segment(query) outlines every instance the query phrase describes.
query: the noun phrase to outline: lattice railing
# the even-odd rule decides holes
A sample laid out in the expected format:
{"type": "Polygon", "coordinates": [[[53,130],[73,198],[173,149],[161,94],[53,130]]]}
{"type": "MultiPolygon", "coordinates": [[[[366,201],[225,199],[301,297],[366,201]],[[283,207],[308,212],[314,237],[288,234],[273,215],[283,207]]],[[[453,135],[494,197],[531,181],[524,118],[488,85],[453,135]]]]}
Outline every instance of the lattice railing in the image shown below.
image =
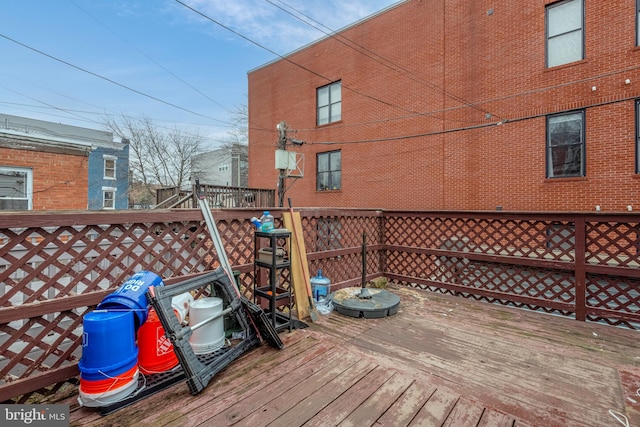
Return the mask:
{"type": "MultiPolygon", "coordinates": [[[[561,213],[533,214],[498,212],[412,212],[334,209],[301,209],[302,226],[311,275],[320,268],[331,281],[332,289],[362,284],[363,240],[366,233],[366,281],[381,275],[400,284],[495,303],[640,329],[639,214],[579,214],[561,213]]],[[[199,209],[156,211],[45,213],[2,214],[0,220],[0,402],[18,395],[27,400],[32,392],[50,386],[54,390],[77,375],[77,362],[81,354],[82,317],[135,271],[146,269],[161,275],[167,284],[216,268],[220,264],[199,209]]],[[[249,220],[262,212],[244,209],[215,210],[216,223],[243,292],[250,297],[253,285],[253,226],[249,220]]],[[[282,227],[281,215],[285,209],[271,208],[277,227],[282,227]]]]}
{"type": "MultiPolygon", "coordinates": [[[[140,211],[105,213],[29,214],[0,217],[0,327],[0,379],[14,395],[70,377],[81,354],[82,317],[133,273],[140,270],[151,270],[169,282],[173,279],[200,273],[218,267],[218,258],[199,209],[152,213],[140,211]],[[43,372],[47,372],[31,385],[26,384],[30,378],[37,378],[43,372]]],[[[249,218],[230,218],[227,213],[216,224],[227,245],[232,262],[239,266],[252,262],[252,247],[249,218]]],[[[252,279],[247,269],[241,279],[247,293],[252,279]]]]}
{"type": "Polygon", "coordinates": [[[444,213],[386,212],[385,217],[386,276],[408,285],[508,305],[634,328],[640,328],[640,297],[636,291],[640,273],[638,262],[639,235],[638,214],[601,215],[577,214],[444,213]]]}

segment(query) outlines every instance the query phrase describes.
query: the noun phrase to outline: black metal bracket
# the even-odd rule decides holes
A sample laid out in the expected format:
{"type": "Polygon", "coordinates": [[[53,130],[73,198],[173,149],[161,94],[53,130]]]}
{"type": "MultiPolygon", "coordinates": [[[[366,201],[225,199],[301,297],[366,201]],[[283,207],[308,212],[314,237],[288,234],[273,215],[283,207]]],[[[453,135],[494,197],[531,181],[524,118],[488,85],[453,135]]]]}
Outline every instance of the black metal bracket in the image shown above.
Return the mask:
{"type": "Polygon", "coordinates": [[[213,271],[171,286],[158,287],[148,290],[147,298],[156,311],[167,336],[174,346],[174,350],[182,368],[191,394],[195,395],[201,392],[208,384],[213,376],[247,351],[258,345],[261,342],[246,313],[226,273],[221,267],[213,271]],[[181,325],[173,310],[171,302],[172,298],[178,295],[195,290],[206,286],[211,286],[215,294],[222,299],[227,308],[231,308],[238,324],[244,332],[244,338],[227,351],[207,361],[203,361],[194,353],[189,341],[192,331],[190,327],[181,325]]]}

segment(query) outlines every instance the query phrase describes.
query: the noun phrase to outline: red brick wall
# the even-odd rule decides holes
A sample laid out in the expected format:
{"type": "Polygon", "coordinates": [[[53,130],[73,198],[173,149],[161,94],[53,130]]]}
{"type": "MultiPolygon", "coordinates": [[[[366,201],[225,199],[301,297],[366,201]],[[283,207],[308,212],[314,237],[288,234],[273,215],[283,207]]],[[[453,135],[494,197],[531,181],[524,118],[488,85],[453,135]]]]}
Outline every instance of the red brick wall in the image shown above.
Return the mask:
{"type": "Polygon", "coordinates": [[[412,0],[350,28],[343,33],[364,55],[344,45],[351,43],[339,37],[328,38],[287,57],[313,73],[282,59],[249,73],[250,154],[249,186],[274,188],[278,180],[273,160],[277,142],[276,124],[283,120],[296,132],[289,135],[308,144],[290,149],[305,153],[305,177],[292,185],[286,194],[299,206],[374,207],[397,209],[492,210],[501,205],[506,210],[547,211],[593,210],[597,204],[605,211],[624,211],[629,204],[640,210],[640,178],[635,172],[635,99],[640,97],[640,49],[635,47],[635,0],[585,0],[586,59],[550,69],[545,67],[545,5],[552,1],[515,2],[510,0],[481,1],[451,0],[412,0]],[[546,114],[586,108],[586,177],[546,179],[546,114]],[[337,79],[342,81],[342,122],[317,127],[315,123],[315,89],[337,79]],[[316,152],[342,149],[342,191],[315,192],[316,152]]]}
{"type": "Polygon", "coordinates": [[[0,148],[0,165],[5,166],[32,168],[33,180],[33,210],[82,210],[87,209],[88,194],[87,190],[88,158],[83,156],[37,152],[4,148],[0,148]]]}

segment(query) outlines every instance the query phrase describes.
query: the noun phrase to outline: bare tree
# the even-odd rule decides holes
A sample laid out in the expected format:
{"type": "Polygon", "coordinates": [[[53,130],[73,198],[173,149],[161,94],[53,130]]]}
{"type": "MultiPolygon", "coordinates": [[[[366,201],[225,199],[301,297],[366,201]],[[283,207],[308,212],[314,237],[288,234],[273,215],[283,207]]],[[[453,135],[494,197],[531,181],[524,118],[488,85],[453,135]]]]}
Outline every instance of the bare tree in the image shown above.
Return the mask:
{"type": "Polygon", "coordinates": [[[148,192],[155,194],[155,189],[159,187],[175,187],[181,189],[189,184],[189,179],[191,175],[191,159],[202,152],[204,147],[204,138],[196,132],[183,130],[178,128],[163,129],[148,118],[136,119],[123,115],[117,119],[107,118],[105,124],[107,128],[116,135],[129,141],[130,155],[129,161],[132,181],[142,183],[148,192]]]}
{"type": "Polygon", "coordinates": [[[242,104],[234,109],[231,113],[232,115],[231,121],[234,126],[228,133],[229,137],[223,146],[226,147],[232,147],[238,145],[248,145],[248,107],[246,104],[242,104]]]}
{"type": "Polygon", "coordinates": [[[248,109],[246,105],[242,105],[232,110],[230,122],[232,126],[227,131],[227,136],[221,140],[219,145],[214,149],[202,154],[197,158],[192,159],[192,179],[199,179],[204,183],[225,186],[246,187],[248,182],[248,109]]]}

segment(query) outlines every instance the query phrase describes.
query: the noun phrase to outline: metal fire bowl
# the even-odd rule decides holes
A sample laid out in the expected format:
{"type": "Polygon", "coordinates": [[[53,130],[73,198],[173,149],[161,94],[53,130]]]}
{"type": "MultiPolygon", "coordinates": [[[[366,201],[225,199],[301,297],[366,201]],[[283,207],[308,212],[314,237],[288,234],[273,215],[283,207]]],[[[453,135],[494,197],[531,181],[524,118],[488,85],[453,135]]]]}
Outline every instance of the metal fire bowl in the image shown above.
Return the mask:
{"type": "Polygon", "coordinates": [[[337,312],[343,315],[359,318],[381,318],[395,314],[399,311],[400,299],[397,295],[385,290],[367,288],[370,298],[359,298],[362,287],[352,287],[350,288],[344,288],[330,294],[334,306],[337,312]]]}

